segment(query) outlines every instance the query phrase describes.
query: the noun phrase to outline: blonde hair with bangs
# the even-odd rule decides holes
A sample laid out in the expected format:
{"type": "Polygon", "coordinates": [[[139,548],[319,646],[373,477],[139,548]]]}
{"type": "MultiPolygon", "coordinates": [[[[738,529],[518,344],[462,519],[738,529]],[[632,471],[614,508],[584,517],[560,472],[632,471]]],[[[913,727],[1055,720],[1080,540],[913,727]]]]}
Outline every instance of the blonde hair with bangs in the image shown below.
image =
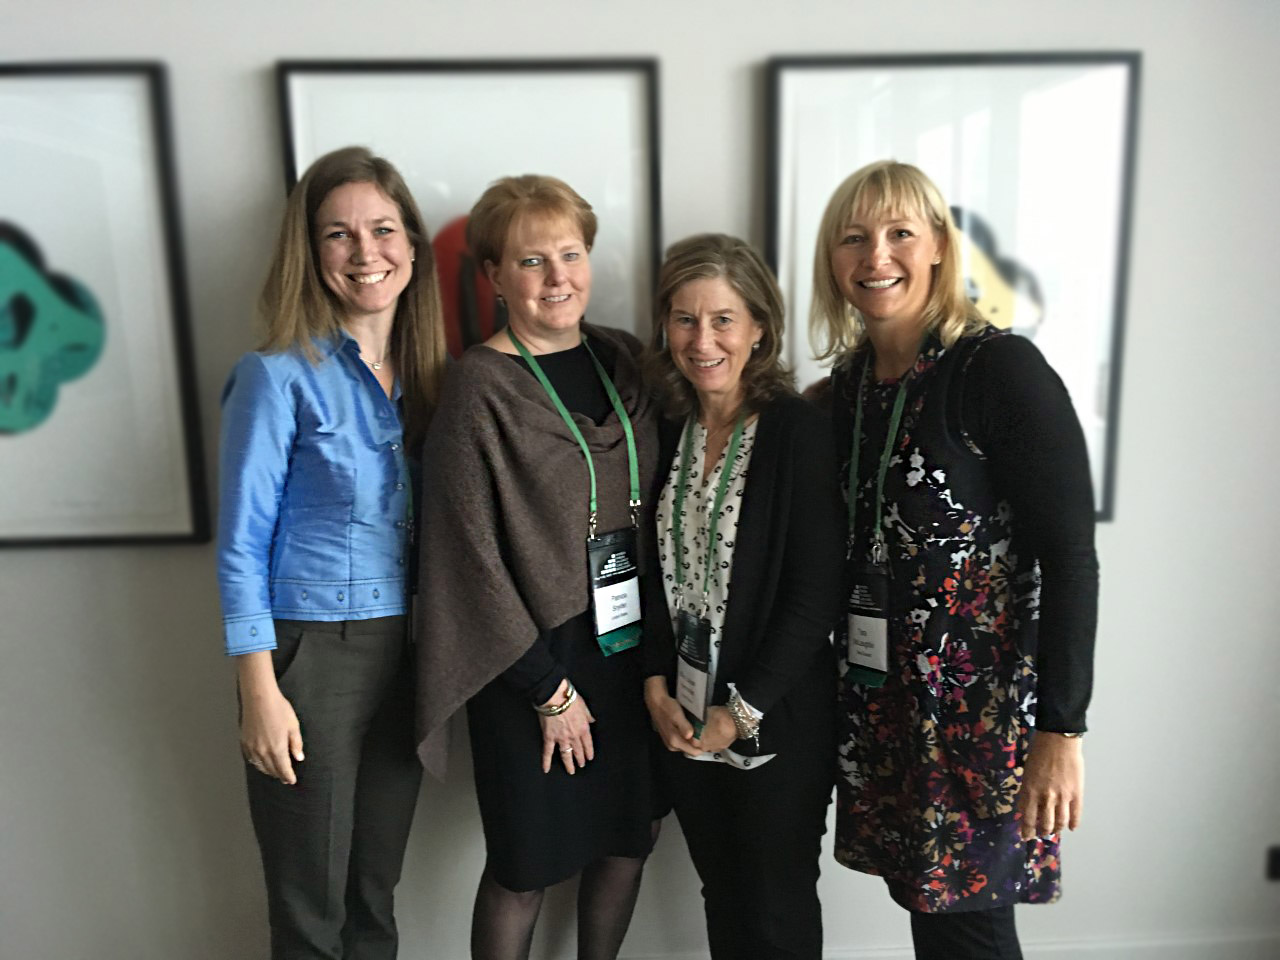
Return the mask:
{"type": "Polygon", "coordinates": [[[935,184],[916,166],[886,159],[864,166],[845,179],[835,190],[823,214],[819,227],[814,260],[814,286],[810,312],[810,332],[817,360],[840,359],[863,345],[866,339],[866,324],[860,313],[848,303],[837,286],[831,265],[831,255],[853,217],[912,214],[932,225],[942,249],[940,263],[935,266],[930,294],[923,311],[926,329],[935,333],[947,348],[961,337],[981,329],[987,324],[965,293],[961,261],[961,241],[947,206],[935,184]]]}

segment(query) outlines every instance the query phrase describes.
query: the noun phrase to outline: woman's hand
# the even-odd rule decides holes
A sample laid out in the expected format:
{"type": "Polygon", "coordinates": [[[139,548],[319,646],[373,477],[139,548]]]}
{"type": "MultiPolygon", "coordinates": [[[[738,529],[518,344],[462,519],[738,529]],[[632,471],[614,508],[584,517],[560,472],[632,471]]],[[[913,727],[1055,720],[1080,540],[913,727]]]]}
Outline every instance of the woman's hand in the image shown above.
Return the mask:
{"type": "Polygon", "coordinates": [[[1045,731],[1034,735],[1025,766],[1022,785],[1018,797],[1017,806],[1022,815],[1020,834],[1023,841],[1068,829],[1074,830],[1078,827],[1082,813],[1084,770],[1082,739],[1045,731]]]}
{"type": "Polygon", "coordinates": [[[737,728],[727,707],[721,706],[708,707],[706,720],[701,736],[692,742],[706,752],[718,752],[724,750],[738,739],[737,728]]]}
{"type": "MultiPolygon", "coordinates": [[[[544,773],[550,773],[553,757],[558,753],[567,771],[571,776],[575,770],[594,758],[594,749],[589,725],[595,720],[580,693],[572,705],[560,715],[550,717],[539,714],[543,737],[542,769],[544,773]]],[[[563,703],[570,687],[567,679],[562,681],[556,692],[543,707],[553,707],[563,703]]]]}
{"type": "Polygon", "coordinates": [[[241,749],[245,760],[262,773],[290,786],[298,781],[291,762],[305,760],[299,722],[291,704],[280,691],[276,681],[269,650],[238,656],[238,680],[241,697],[241,749]]]}
{"type": "Polygon", "coordinates": [[[694,731],[679,703],[669,695],[665,678],[661,676],[650,676],[645,681],[645,701],[651,717],[652,724],[660,739],[669,751],[686,753],[691,756],[698,756],[702,751],[694,745],[694,731]]]}

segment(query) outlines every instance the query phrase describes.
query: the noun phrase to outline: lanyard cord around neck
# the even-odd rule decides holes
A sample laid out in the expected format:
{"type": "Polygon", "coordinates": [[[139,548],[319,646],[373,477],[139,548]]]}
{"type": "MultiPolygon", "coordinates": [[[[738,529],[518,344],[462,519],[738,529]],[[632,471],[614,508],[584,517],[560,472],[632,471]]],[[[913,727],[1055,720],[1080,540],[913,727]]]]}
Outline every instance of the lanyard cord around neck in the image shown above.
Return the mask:
{"type": "MultiPolygon", "coordinates": [[[[888,467],[896,442],[905,403],[908,372],[900,380],[892,410],[877,475],[874,504],[875,516],[872,531],[873,544],[872,558],[875,563],[884,563],[885,551],[882,524],[883,492],[888,467]]],[[[869,352],[859,383],[856,402],[849,470],[848,501],[848,524],[849,556],[852,556],[858,491],[858,472],[862,434],[864,397],[870,380],[872,356],[869,352]]]]}
{"type": "MultiPolygon", "coordinates": [[[[589,516],[589,536],[595,539],[598,507],[596,473],[589,448],[580,430],[537,361],[508,326],[507,334],[520,355],[528,364],[579,445],[587,464],[590,478],[589,516]]],[[[629,507],[633,526],[638,526],[638,513],[641,503],[639,484],[638,458],[633,429],[629,416],[611,379],[591,348],[584,334],[582,341],[624,430],[627,446],[630,487],[629,507]]]]}
{"type": "MultiPolygon", "coordinates": [[[[712,564],[721,509],[727,493],[730,474],[743,436],[746,412],[742,411],[738,416],[721,472],[709,520],[708,537],[704,561],[703,602],[708,602],[710,589],[712,564]]],[[[693,427],[697,417],[690,414],[684,434],[680,466],[673,510],[673,533],[675,550],[683,551],[683,526],[682,519],[685,489],[691,466],[693,450],[693,427]]],[[[675,574],[677,594],[681,594],[684,582],[683,564],[678,558],[675,564],[675,574]]]]}

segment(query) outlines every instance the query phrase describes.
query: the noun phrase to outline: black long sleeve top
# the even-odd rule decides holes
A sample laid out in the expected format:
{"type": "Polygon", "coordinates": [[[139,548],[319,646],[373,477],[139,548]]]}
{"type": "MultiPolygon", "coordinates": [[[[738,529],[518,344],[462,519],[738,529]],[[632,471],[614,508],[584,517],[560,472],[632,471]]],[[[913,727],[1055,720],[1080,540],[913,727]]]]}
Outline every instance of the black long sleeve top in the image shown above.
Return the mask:
{"type": "Polygon", "coordinates": [[[1053,732],[1084,732],[1092,689],[1099,578],[1095,541],[1095,505],[1085,439],[1065,385],[1032,342],[1019,335],[993,338],[976,351],[964,376],[961,414],[965,431],[988,459],[994,483],[1011,505],[1020,533],[1031,545],[1040,564],[1041,586],[1037,658],[1038,682],[1037,729],[1053,732]]]}

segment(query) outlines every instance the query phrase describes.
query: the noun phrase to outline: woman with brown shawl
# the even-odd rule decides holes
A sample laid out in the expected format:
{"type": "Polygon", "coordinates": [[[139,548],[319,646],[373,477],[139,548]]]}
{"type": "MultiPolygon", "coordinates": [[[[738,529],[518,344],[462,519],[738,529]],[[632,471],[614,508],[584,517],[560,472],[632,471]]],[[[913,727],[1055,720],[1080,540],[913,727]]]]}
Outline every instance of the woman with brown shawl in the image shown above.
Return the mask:
{"type": "Polygon", "coordinates": [[[639,572],[653,555],[637,543],[656,469],[656,414],[642,386],[638,361],[642,345],[631,335],[582,323],[592,284],[589,258],[597,221],[589,205],[564,183],[549,177],[525,176],[494,182],[471,211],[467,241],[507,308],[509,327],[470,351],[452,368],[424,452],[424,510],[418,624],[420,754],[429,772],[443,776],[448,720],[466,705],[487,857],[472,921],[473,958],[526,958],[545,887],[580,874],[578,957],[615,958],[631,916],[644,862],[657,832],[651,799],[648,720],[641,693],[639,572]]]}

